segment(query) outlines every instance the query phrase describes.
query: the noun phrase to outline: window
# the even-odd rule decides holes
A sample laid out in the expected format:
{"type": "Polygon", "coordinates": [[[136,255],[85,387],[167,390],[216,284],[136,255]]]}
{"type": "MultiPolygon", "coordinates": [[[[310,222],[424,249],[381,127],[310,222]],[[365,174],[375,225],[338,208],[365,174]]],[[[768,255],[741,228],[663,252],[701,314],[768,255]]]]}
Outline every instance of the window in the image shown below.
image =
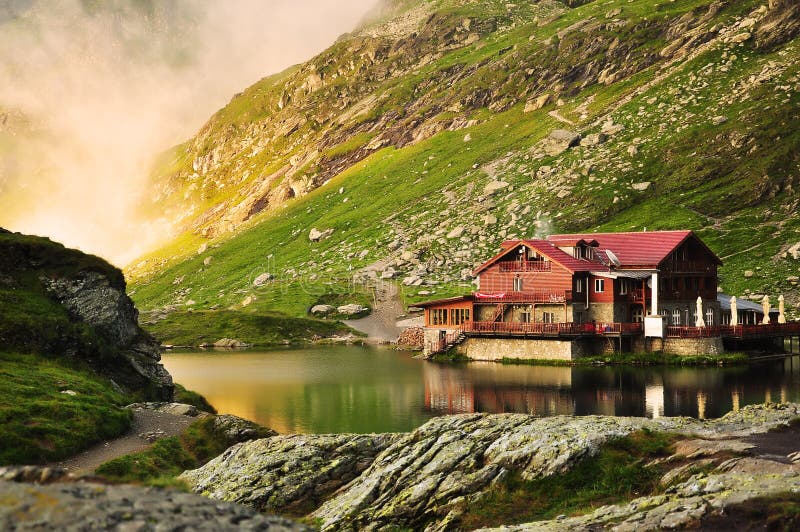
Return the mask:
{"type": "Polygon", "coordinates": [[[576,278],[575,283],[575,292],[578,293],[583,293],[584,279],[582,278],[576,278]]]}
{"type": "Polygon", "coordinates": [[[523,312],[521,315],[521,322],[524,323],[530,323],[531,321],[531,313],[529,312],[523,312]]]}
{"type": "Polygon", "coordinates": [[[679,309],[674,309],[672,312],[672,325],[677,325],[675,326],[681,325],[681,313],[679,309]]]}
{"type": "Polygon", "coordinates": [[[542,319],[543,323],[546,323],[551,324],[556,323],[555,318],[555,313],[551,312],[543,312],[542,319]]]}
{"type": "Polygon", "coordinates": [[[604,279],[595,279],[595,293],[603,293],[604,291],[605,282],[604,279]]]}
{"type": "Polygon", "coordinates": [[[626,279],[620,279],[619,282],[619,294],[622,295],[627,295],[628,293],[629,285],[628,287],[629,281],[626,279]]]}
{"type": "Polygon", "coordinates": [[[450,309],[450,323],[453,325],[460,325],[470,320],[470,309],[450,309]]]}
{"type": "Polygon", "coordinates": [[[520,277],[515,277],[513,280],[513,291],[519,292],[523,291],[523,279],[520,277]]]}
{"type": "Polygon", "coordinates": [[[576,323],[580,324],[584,323],[585,318],[584,317],[584,312],[580,311],[574,311],[573,314],[573,322],[576,323]]]}
{"type": "Polygon", "coordinates": [[[643,310],[641,307],[637,307],[633,309],[632,314],[632,321],[635,323],[641,323],[644,321],[643,318],[643,310]]]}
{"type": "Polygon", "coordinates": [[[706,315],[705,319],[707,327],[708,326],[713,326],[714,324],[714,312],[713,308],[708,308],[706,311],[706,315]]]}
{"type": "Polygon", "coordinates": [[[447,325],[447,309],[431,309],[431,324],[436,325],[447,325]]]}

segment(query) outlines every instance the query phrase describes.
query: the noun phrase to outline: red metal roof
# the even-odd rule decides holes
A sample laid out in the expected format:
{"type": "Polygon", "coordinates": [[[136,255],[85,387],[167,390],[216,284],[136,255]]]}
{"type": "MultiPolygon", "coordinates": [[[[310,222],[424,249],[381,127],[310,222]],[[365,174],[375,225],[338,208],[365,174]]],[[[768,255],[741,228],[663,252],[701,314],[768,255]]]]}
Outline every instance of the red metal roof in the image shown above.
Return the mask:
{"type": "Polygon", "coordinates": [[[666,258],[681,244],[689,238],[693,238],[701,245],[706,248],[711,256],[721,265],[720,259],[691,231],[683,230],[679,231],[664,231],[578,234],[550,235],[547,240],[558,243],[581,240],[596,240],[600,248],[611,250],[619,259],[622,266],[643,266],[656,267],[666,258]]]}
{"type": "Polygon", "coordinates": [[[503,250],[474,270],[472,275],[476,275],[496,262],[501,258],[511,252],[519,245],[525,245],[543,255],[552,261],[561,265],[572,272],[587,271],[606,271],[609,269],[598,262],[584,260],[578,259],[566,253],[547,240],[540,240],[514,240],[503,242],[502,246],[503,250]]]}

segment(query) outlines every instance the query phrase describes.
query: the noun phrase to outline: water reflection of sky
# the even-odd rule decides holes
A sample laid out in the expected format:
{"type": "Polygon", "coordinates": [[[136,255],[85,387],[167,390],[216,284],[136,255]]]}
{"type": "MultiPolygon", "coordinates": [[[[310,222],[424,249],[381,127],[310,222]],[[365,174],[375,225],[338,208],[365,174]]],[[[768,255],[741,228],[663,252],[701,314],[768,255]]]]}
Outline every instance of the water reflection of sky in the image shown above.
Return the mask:
{"type": "Polygon", "coordinates": [[[434,415],[476,412],[517,412],[542,416],[595,414],[654,417],[682,415],[705,418],[717,417],[748,404],[770,401],[800,401],[800,356],[734,368],[600,367],[583,368],[503,365],[494,363],[476,363],[456,365],[435,364],[412,359],[410,355],[389,350],[354,347],[319,347],[265,352],[220,352],[165,354],[164,362],[176,381],[205,395],[220,412],[232,413],[285,432],[377,432],[410,430],[434,415]]]}

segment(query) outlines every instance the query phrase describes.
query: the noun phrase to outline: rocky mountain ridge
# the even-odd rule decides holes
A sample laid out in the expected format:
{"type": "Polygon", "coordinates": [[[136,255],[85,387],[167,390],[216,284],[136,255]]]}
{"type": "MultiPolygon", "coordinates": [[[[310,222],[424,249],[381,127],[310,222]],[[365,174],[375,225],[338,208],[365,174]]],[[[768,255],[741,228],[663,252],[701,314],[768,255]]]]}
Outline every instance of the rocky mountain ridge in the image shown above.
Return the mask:
{"type": "Polygon", "coordinates": [[[146,308],[251,308],[304,314],[324,291],[336,291],[359,271],[363,278],[402,279],[407,302],[469,290],[472,267],[493,254],[502,239],[573,230],[695,229],[723,259],[722,287],[744,298],[784,292],[790,304],[799,302],[796,245],[800,231],[795,219],[800,133],[797,129],[800,9],[790,1],[572,2],[543,1],[512,5],[486,0],[404,2],[390,18],[347,35],[313,60],[249,87],[209,121],[196,137],[168,154],[154,176],[154,209],[165,212],[184,233],[172,244],[127,269],[136,286],[136,300],[146,308]],[[275,276],[270,285],[255,287],[246,272],[259,266],[275,276]],[[276,290],[298,285],[292,308],[276,290]]]}

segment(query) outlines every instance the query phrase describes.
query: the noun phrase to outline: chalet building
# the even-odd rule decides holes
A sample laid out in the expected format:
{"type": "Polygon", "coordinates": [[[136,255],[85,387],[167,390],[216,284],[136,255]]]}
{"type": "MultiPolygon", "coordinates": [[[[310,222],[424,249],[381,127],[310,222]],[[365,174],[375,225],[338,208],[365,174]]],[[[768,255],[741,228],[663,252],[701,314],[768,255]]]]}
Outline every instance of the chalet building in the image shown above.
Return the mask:
{"type": "Polygon", "coordinates": [[[617,345],[623,347],[622,337],[642,336],[646,316],[658,316],[664,326],[694,326],[697,322],[698,297],[701,302],[703,322],[708,326],[721,325],[721,306],[717,296],[717,269],[723,262],[691,231],[660,231],[655,232],[572,234],[551,235],[545,239],[512,240],[502,243],[501,251],[474,270],[479,289],[469,295],[424,303],[426,335],[432,346],[447,339],[448,333],[459,330],[459,338],[450,339],[458,342],[466,335],[478,335],[482,332],[564,337],[594,335],[598,332],[621,338],[617,345]]]}

